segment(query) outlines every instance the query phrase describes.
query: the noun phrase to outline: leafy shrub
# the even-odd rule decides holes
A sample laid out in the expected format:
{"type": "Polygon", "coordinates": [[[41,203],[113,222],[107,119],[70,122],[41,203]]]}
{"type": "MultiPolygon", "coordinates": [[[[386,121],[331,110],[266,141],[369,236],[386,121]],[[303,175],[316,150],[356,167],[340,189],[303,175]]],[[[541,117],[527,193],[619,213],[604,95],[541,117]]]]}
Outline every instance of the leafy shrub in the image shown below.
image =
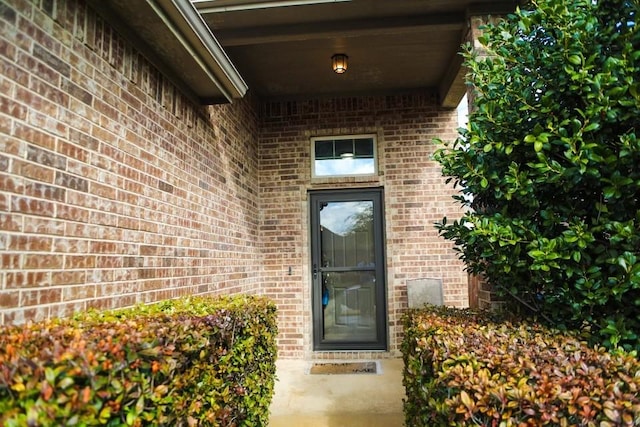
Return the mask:
{"type": "Polygon", "coordinates": [[[486,313],[438,307],[429,307],[422,310],[410,310],[403,319],[405,332],[402,348],[405,366],[403,381],[407,395],[404,405],[406,425],[414,427],[439,426],[586,426],[603,427],[640,425],[640,362],[632,355],[621,351],[611,354],[603,348],[590,348],[575,335],[558,333],[534,324],[492,321],[486,313]]]}
{"type": "Polygon", "coordinates": [[[640,126],[640,3],[636,0],[533,0],[528,11],[523,9],[494,25],[487,26],[480,41],[485,45],[487,56],[482,59],[469,50],[464,54],[475,96],[467,129],[462,129],[459,138],[436,153],[444,174],[461,187],[463,194],[455,198],[469,209],[462,219],[448,224],[445,218],[438,227],[445,238],[454,241],[471,273],[482,274],[510,307],[527,307],[553,324],[575,329],[587,325],[600,342],[611,349],[619,345],[640,350],[640,140],[637,133],[640,126]]]}
{"type": "Polygon", "coordinates": [[[73,319],[56,320],[16,327],[4,327],[0,332],[0,425],[7,427],[20,426],[101,425],[114,426],[162,425],[167,426],[266,426],[275,378],[276,332],[275,306],[264,298],[239,296],[213,299],[192,297],[124,310],[82,313],[73,319]]]}

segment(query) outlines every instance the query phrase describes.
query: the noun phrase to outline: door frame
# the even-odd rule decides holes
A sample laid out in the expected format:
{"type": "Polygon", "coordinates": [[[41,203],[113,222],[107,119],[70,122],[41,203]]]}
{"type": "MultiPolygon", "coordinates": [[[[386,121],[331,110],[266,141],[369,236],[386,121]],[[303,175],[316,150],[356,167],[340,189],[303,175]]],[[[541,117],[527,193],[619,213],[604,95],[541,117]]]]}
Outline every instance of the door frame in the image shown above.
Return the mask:
{"type": "Polygon", "coordinates": [[[311,249],[309,259],[311,273],[310,277],[312,310],[311,315],[312,321],[313,351],[368,350],[377,350],[384,351],[388,350],[388,325],[387,288],[384,213],[384,192],[382,187],[373,188],[322,190],[309,191],[310,218],[309,223],[311,249]],[[373,219],[375,252],[376,302],[376,341],[323,341],[322,336],[323,317],[322,298],[322,267],[319,262],[321,245],[319,221],[320,203],[327,202],[369,201],[373,202],[374,212],[373,219]],[[377,286],[378,280],[382,285],[377,286]]]}

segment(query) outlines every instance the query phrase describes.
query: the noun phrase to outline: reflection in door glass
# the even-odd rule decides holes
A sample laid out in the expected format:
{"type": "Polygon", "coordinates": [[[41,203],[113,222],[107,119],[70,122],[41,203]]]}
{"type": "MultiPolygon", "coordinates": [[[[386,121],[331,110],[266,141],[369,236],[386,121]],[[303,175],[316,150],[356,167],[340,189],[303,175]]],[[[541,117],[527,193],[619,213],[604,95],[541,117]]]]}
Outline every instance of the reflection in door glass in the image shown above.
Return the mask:
{"type": "Polygon", "coordinates": [[[377,337],[376,329],[375,274],[372,270],[362,272],[338,272],[324,273],[322,278],[323,284],[323,294],[327,297],[323,299],[323,339],[333,341],[375,341],[377,337]]]}
{"type": "Polygon", "coordinates": [[[320,210],[321,260],[323,269],[322,278],[323,332],[321,339],[331,341],[368,342],[377,340],[376,313],[376,285],[373,205],[373,201],[350,201],[346,202],[328,202],[322,205],[320,210]],[[333,269],[348,269],[348,271],[330,271],[333,269]]]}
{"type": "Polygon", "coordinates": [[[335,202],[327,203],[322,206],[320,214],[322,258],[322,267],[374,267],[373,214],[373,203],[369,201],[355,201],[353,202],[335,202]]]}

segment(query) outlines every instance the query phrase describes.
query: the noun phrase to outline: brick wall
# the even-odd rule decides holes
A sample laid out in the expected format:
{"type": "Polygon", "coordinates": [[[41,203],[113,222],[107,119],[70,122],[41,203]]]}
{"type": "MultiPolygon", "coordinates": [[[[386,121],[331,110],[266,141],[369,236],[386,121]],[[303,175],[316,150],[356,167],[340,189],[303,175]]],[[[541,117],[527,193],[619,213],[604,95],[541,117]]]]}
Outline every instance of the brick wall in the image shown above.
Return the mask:
{"type": "MultiPolygon", "coordinates": [[[[407,306],[406,281],[419,278],[443,278],[445,304],[459,306],[468,305],[467,276],[451,248],[451,244],[438,236],[433,224],[445,215],[451,218],[459,216],[459,208],[451,198],[451,188],[444,183],[439,166],[430,159],[435,147],[433,138],[454,139],[457,126],[456,111],[439,109],[433,96],[427,92],[408,95],[339,98],[267,103],[263,105],[260,150],[261,229],[265,260],[264,291],[279,302],[281,335],[279,340],[281,357],[311,357],[311,291],[309,265],[309,218],[307,194],[309,190],[337,188],[383,187],[385,191],[386,253],[387,260],[389,325],[391,354],[398,354],[401,331],[400,318],[407,306]],[[373,178],[311,179],[310,138],[316,136],[362,134],[377,134],[380,175],[373,178]]],[[[348,353],[313,354],[314,358],[376,357],[380,354],[348,353]]]]}
{"type": "Polygon", "coordinates": [[[8,323],[68,314],[89,307],[115,307],[191,294],[259,291],[261,266],[258,239],[257,109],[249,99],[230,106],[198,107],[186,98],[139,53],[80,0],[2,0],[0,10],[0,322],[8,323]]]}

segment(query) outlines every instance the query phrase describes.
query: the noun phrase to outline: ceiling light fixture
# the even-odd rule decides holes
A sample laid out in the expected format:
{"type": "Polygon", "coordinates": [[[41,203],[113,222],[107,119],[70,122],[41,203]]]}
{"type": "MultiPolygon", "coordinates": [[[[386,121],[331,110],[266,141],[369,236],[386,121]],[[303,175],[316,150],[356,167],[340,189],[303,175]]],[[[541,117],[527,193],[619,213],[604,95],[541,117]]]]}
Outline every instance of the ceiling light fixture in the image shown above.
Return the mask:
{"type": "Polygon", "coordinates": [[[347,65],[348,57],[346,54],[339,53],[341,54],[335,54],[331,57],[332,61],[332,68],[335,73],[340,74],[344,73],[347,71],[348,63],[347,65]]]}

